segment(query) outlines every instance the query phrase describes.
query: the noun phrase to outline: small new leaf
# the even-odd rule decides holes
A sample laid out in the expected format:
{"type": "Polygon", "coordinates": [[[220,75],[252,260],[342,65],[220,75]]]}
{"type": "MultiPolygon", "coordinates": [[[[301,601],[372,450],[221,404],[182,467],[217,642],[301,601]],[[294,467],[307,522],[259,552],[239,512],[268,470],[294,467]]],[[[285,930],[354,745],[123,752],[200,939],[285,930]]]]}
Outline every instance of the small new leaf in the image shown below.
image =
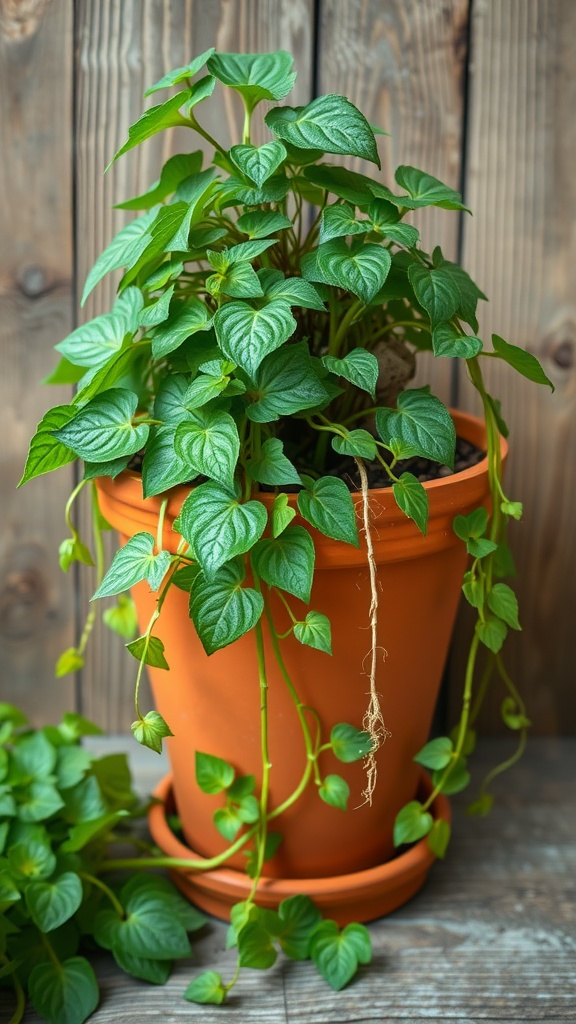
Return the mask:
{"type": "Polygon", "coordinates": [[[135,738],[139,743],[160,754],[162,751],[162,739],[173,735],[168,725],[159,713],[155,711],[150,711],[143,717],[131,724],[131,729],[135,738]]]}

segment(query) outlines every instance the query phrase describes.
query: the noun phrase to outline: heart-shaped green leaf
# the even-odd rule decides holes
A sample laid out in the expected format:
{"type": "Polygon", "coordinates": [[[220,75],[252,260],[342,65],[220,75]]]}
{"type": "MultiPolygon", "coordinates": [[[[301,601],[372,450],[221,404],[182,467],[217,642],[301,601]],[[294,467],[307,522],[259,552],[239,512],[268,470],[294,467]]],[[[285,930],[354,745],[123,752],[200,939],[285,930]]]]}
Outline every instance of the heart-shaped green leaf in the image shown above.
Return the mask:
{"type": "Polygon", "coordinates": [[[354,250],[350,249],[343,238],[337,238],[323,244],[317,249],[317,265],[325,283],[351,292],[357,296],[367,305],[371,302],[383,286],[391,266],[391,259],[389,251],[380,244],[366,243],[354,250]]]}
{"type": "Polygon", "coordinates": [[[232,147],[229,152],[231,159],[241,172],[259,187],[273,174],[286,158],[287,154],[284,146],[278,141],[272,141],[258,147],[250,145],[237,145],[232,147]]]}
{"type": "Polygon", "coordinates": [[[280,300],[274,300],[259,310],[242,301],[228,302],[219,309],[214,318],[214,324],[219,344],[224,354],[253,378],[263,359],[290,338],[297,326],[287,302],[280,300]]]}
{"type": "Polygon", "coordinates": [[[71,918],[80,906],[83,898],[82,884],[78,875],[73,872],[65,872],[52,882],[35,881],[29,884],[26,889],[26,902],[34,923],[43,932],[50,932],[71,918]]]}
{"type": "Polygon", "coordinates": [[[341,540],[359,546],[354,506],[346,484],[341,479],[334,477],[322,477],[314,481],[304,478],[307,487],[297,495],[298,508],[302,516],[325,535],[336,540],[341,540]]]}
{"type": "Polygon", "coordinates": [[[284,98],[291,89],[297,74],[292,71],[293,57],[285,51],[281,50],[268,53],[241,54],[235,53],[214,53],[207,62],[207,69],[225,85],[236,89],[243,97],[250,110],[261,100],[278,100],[284,98]]]}
{"type": "Polygon", "coordinates": [[[276,136],[299,148],[308,149],[320,149],[324,152],[362,157],[381,167],[373,130],[362,113],[345,97],[333,93],[315,98],[306,107],[276,107],[270,110],[265,118],[266,123],[276,136]]]}
{"type": "Polygon", "coordinates": [[[397,409],[379,408],[376,414],[376,425],[381,438],[397,458],[403,459],[418,456],[430,459],[453,468],[456,437],[454,424],[445,406],[425,388],[404,391],[398,396],[397,409]]]}
{"type": "Polygon", "coordinates": [[[379,371],[378,359],[371,353],[359,347],[349,352],[344,358],[340,359],[333,356],[324,356],[322,360],[327,369],[367,392],[374,400],[379,371]]]}
{"type": "Polygon", "coordinates": [[[340,931],[335,921],[325,920],[318,925],[312,934],[310,944],[310,955],[320,974],[335,991],[339,991],[349,982],[356,972],[359,964],[369,963],[371,956],[371,944],[368,930],[361,924],[348,924],[340,931]]]}
{"type": "Polygon", "coordinates": [[[131,537],[116,553],[110,566],[92,600],[121,593],[143,580],[147,580],[152,590],[158,591],[171,562],[170,552],[164,550],[154,555],[155,537],[145,532],[140,532],[131,537]]]}
{"type": "Polygon", "coordinates": [[[394,830],[394,846],[415,842],[428,834],[433,826],[433,817],[423,807],[419,801],[413,800],[402,808],[395,819],[394,830]]]}
{"type": "Polygon", "coordinates": [[[353,763],[369,755],[373,747],[373,741],[369,733],[358,729],[351,725],[344,723],[340,723],[333,727],[330,739],[331,745],[335,756],[344,763],[353,763]]]}
{"type": "MultiPolygon", "coordinates": [[[[159,713],[153,710],[147,713],[144,717],[132,723],[131,730],[137,742],[159,754],[162,752],[162,739],[173,735],[168,725],[159,713]]],[[[176,954],[165,951],[164,955],[162,959],[168,958],[176,954]]],[[[146,956],[147,954],[143,952],[134,954],[146,956]]],[[[135,952],[128,949],[128,952],[135,952]]]]}
{"type": "Polygon", "coordinates": [[[271,437],[264,442],[259,453],[246,462],[246,470],[251,479],[259,483],[272,486],[291,484],[300,484],[300,476],[291,462],[283,453],[283,443],[279,438],[271,437]]]}
{"type": "Polygon", "coordinates": [[[277,538],[259,540],[252,550],[251,559],[255,573],[270,586],[277,587],[295,596],[306,603],[309,603],[314,571],[314,544],[308,531],[302,526],[290,526],[277,538]]]}
{"type": "Polygon", "coordinates": [[[184,993],[184,998],[188,1001],[200,1004],[212,1004],[219,1005],[223,1003],[226,997],[226,989],[221,978],[220,974],[213,971],[207,971],[199,975],[189,984],[184,993]]]}
{"type": "Polygon", "coordinates": [[[329,394],[314,370],[311,360],[307,343],[303,341],[279,349],[268,356],[262,363],[255,375],[255,390],[248,395],[256,400],[246,409],[249,419],[261,423],[276,421],[282,416],[323,405],[329,400],[329,394]]]}
{"type": "Polygon", "coordinates": [[[137,394],[122,388],[113,388],[94,398],[85,405],[70,422],[53,432],[53,436],[62,442],[79,456],[91,462],[107,462],[118,457],[134,454],[145,445],[149,430],[147,425],[132,425],[132,419],[136,411],[138,400],[137,394]]]}
{"type": "Polygon", "coordinates": [[[193,548],[198,561],[208,578],[212,578],[219,568],[236,556],[249,550],[261,536],[267,521],[266,509],[262,503],[255,500],[242,503],[225,487],[215,482],[208,482],[193,489],[183,505],[175,527],[193,548]]]}
{"type": "Polygon", "coordinates": [[[453,744],[451,739],[447,737],[439,737],[427,743],[414,757],[413,760],[427,768],[434,769],[443,769],[449,764],[452,759],[453,753],[453,744]]]}
{"type": "Polygon", "coordinates": [[[324,777],[322,785],[318,788],[319,795],[324,802],[331,806],[341,810],[346,811],[350,792],[348,783],[341,777],[335,774],[331,774],[324,777]]]}
{"type": "Polygon", "coordinates": [[[394,498],[399,508],[410,518],[414,521],[422,534],[426,534],[428,518],[429,505],[427,493],[422,483],[412,473],[404,472],[392,487],[394,498]]]}
{"type": "Polygon", "coordinates": [[[299,642],[305,645],[332,655],[331,634],[331,629],[330,620],[322,613],[309,610],[304,621],[295,623],[294,628],[294,635],[299,642]]]}
{"type": "Polygon", "coordinates": [[[202,474],[226,486],[232,487],[240,448],[238,429],[232,416],[223,410],[204,408],[195,410],[195,420],[183,423],[177,428],[174,439],[175,452],[181,461],[189,467],[190,478],[202,474]]]}
{"type": "Polygon", "coordinates": [[[197,784],[204,793],[215,795],[229,788],[234,781],[235,773],[233,766],[222,759],[213,755],[197,751],[195,755],[195,775],[197,784]]]}
{"type": "Polygon", "coordinates": [[[86,959],[78,956],[70,958],[58,964],[50,960],[36,965],[31,972],[28,981],[28,989],[32,1003],[37,1013],[52,1024],[82,1024],[97,1007],[99,1000],[98,984],[93,969],[86,959]]]}
{"type": "Polygon", "coordinates": [[[234,562],[230,562],[221,567],[211,580],[202,575],[197,578],[191,595],[190,613],[200,639],[208,655],[232,643],[255,626],[262,614],[264,605],[262,595],[253,589],[242,586],[244,575],[243,567],[234,562]]]}

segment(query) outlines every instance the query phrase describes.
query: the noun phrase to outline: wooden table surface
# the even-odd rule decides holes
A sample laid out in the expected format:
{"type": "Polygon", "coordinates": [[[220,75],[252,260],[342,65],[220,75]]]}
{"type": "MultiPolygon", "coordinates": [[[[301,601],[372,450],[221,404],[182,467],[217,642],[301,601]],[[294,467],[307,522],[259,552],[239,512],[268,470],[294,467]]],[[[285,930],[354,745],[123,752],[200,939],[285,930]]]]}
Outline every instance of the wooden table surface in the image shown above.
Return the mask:
{"type": "MultiPolygon", "coordinates": [[[[493,789],[500,796],[489,818],[476,820],[463,814],[461,797],[454,798],[456,809],[453,840],[446,862],[436,864],[423,890],[408,905],[370,925],[374,954],[372,964],[363,968],[347,989],[335,994],[317,974],[311,963],[293,963],[281,958],[270,972],[244,970],[229,1002],[223,1007],[198,1006],[185,1002],[181,995],[193,975],[210,968],[229,978],[235,955],[223,951],[226,926],[212,918],[194,942],[194,959],[178,962],[166,986],[158,987],[126,977],[107,956],[96,957],[95,966],[101,985],[101,1003],[90,1024],[142,1024],[151,1020],[169,1024],[186,1020],[215,1024],[378,1024],[388,1021],[499,1024],[532,1021],[576,1022],[576,740],[533,739],[522,763],[493,789]]],[[[164,768],[156,757],[135,750],[132,763],[140,788],[147,790],[164,768]]],[[[476,760],[478,770],[493,764],[508,748],[501,739],[483,742],[476,760]]],[[[29,1011],[25,1024],[38,1024],[39,1018],[29,1011]]],[[[126,748],[126,739],[118,739],[114,749],[126,748]]]]}

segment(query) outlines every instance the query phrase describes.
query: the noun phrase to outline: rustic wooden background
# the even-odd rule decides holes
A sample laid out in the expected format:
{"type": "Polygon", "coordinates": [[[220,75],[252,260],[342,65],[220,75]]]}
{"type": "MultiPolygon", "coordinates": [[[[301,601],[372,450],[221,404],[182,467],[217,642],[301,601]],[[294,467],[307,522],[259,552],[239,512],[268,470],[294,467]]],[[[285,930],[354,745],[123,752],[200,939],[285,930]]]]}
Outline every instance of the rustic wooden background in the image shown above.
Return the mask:
{"type": "MultiPolygon", "coordinates": [[[[158,137],[117,163],[104,179],[103,170],[141,110],[143,90],[166,71],[214,44],[219,50],[292,49],[299,73],[293,101],[303,103],[320,92],[342,92],[392,135],[380,143],[385,181],[398,163],[411,163],[462,189],[475,217],[428,210],[419,221],[424,237],[440,241],[449,258],[459,257],[492,300],[481,318],[485,338],[494,330],[538,355],[557,387],[554,395],[518,380],[505,366],[491,366],[490,384],[506,407],[513,449],[508,471],[510,495],[526,502],[525,520],[513,530],[513,546],[521,572],[519,587],[524,633],[509,644],[509,664],[527,696],[536,733],[576,732],[573,654],[576,559],[576,369],[576,119],[575,2],[567,0],[273,0],[0,0],[0,185],[2,220],[0,255],[0,499],[0,699],[18,702],[42,720],[75,706],[107,728],[125,732],[131,720],[131,687],[120,641],[96,628],[89,666],[78,680],[53,680],[53,665],[59,652],[74,641],[91,584],[73,573],[67,578],[57,568],[57,547],[64,534],[63,505],[73,477],[70,468],[38,479],[17,492],[28,440],[45,408],[69,396],[37,384],[54,366],[52,348],[78,321],[77,296],[89,267],[126,218],[111,205],[156,179],[160,161],[178,148],[178,135],[158,137]]],[[[431,369],[437,394],[474,408],[466,381],[453,379],[445,359],[431,369]]],[[[448,703],[460,680],[465,622],[458,633],[448,674],[448,703]]],[[[238,111],[230,97],[213,115],[236,135],[238,111]]],[[[112,282],[106,281],[80,316],[93,316],[110,301],[112,282]]],[[[485,728],[498,731],[497,700],[486,710],[485,728]]]]}

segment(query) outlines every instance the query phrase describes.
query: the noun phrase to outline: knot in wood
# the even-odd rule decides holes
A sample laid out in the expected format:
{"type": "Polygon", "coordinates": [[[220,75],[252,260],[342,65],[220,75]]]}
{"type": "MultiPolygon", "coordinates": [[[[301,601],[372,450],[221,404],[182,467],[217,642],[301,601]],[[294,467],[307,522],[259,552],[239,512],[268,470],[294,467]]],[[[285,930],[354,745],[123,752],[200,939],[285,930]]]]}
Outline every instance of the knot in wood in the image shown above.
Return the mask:
{"type": "Polygon", "coordinates": [[[7,41],[16,43],[24,41],[35,34],[50,0],[0,0],[0,33],[7,41]]]}

